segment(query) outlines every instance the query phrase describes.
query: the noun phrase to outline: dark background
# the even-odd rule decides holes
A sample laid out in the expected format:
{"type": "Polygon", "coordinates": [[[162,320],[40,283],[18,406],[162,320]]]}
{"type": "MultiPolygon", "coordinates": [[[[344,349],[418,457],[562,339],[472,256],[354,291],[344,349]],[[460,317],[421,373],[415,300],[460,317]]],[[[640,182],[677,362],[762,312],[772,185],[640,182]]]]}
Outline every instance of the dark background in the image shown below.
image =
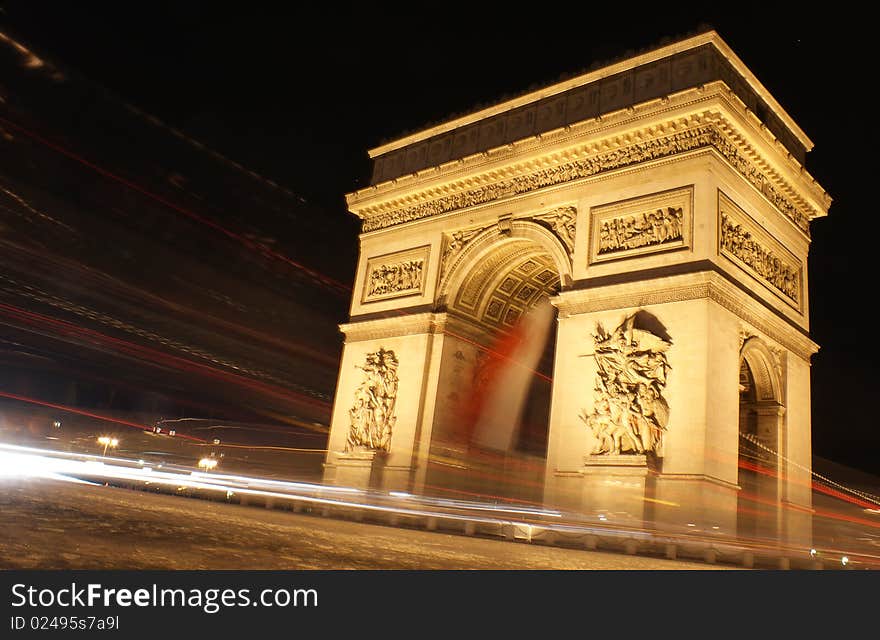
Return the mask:
{"type": "Polygon", "coordinates": [[[656,3],[650,9],[627,3],[603,13],[587,3],[469,4],[413,4],[404,9],[363,2],[353,9],[328,4],[302,11],[289,3],[273,9],[245,3],[34,2],[0,2],[2,23],[35,50],[101,84],[123,99],[306,199],[322,219],[314,232],[323,250],[304,253],[301,259],[313,268],[350,283],[355,266],[358,224],[345,209],[344,194],[366,185],[369,174],[368,149],[397,135],[579,72],[595,65],[651,48],[708,26],[714,27],[816,144],[805,165],[834,199],[828,218],[814,222],[809,271],[812,337],[822,348],[813,360],[813,453],[878,473],[875,361],[873,313],[868,301],[874,294],[878,229],[871,155],[878,139],[872,104],[875,38],[867,17],[827,4],[821,13],[773,11],[766,5],[737,4],[730,13],[656,3]]]}

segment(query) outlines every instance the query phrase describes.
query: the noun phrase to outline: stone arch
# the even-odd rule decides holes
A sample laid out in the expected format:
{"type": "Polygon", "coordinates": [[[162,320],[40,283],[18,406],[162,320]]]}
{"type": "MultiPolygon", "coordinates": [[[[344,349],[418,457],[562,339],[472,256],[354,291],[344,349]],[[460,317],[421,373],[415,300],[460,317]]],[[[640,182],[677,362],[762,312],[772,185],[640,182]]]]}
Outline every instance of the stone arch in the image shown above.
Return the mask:
{"type": "Polygon", "coordinates": [[[766,343],[756,335],[745,340],[740,352],[739,364],[741,380],[739,414],[738,482],[740,489],[737,530],[740,536],[755,536],[766,539],[776,539],[782,531],[782,515],[781,500],[784,494],[785,478],[783,478],[785,438],[785,415],[782,380],[775,364],[775,356],[766,343]]]}
{"type": "Polygon", "coordinates": [[[444,348],[439,360],[437,400],[430,444],[431,455],[426,466],[426,486],[452,488],[537,501],[542,497],[552,391],[553,358],[556,346],[556,310],[548,300],[571,282],[571,261],[565,245],[547,227],[533,221],[504,219],[471,235],[444,261],[436,301],[436,310],[445,311],[444,348]],[[457,460],[456,465],[434,464],[433,460],[457,460]]]}
{"type": "Polygon", "coordinates": [[[746,339],[740,352],[740,364],[744,359],[755,379],[757,400],[762,403],[775,403],[781,407],[782,403],[782,386],[780,378],[776,371],[774,355],[764,341],[755,335],[746,339]]]}
{"type": "Polygon", "coordinates": [[[443,273],[437,291],[436,301],[439,306],[448,305],[450,293],[456,294],[462,285],[463,281],[493,253],[500,256],[506,253],[510,253],[515,245],[523,248],[529,244],[536,253],[544,253],[550,256],[555,267],[561,288],[568,286],[572,280],[572,261],[567,249],[554,233],[542,224],[529,220],[502,220],[497,224],[481,231],[468,241],[458,254],[449,258],[449,263],[443,265],[443,273]]]}

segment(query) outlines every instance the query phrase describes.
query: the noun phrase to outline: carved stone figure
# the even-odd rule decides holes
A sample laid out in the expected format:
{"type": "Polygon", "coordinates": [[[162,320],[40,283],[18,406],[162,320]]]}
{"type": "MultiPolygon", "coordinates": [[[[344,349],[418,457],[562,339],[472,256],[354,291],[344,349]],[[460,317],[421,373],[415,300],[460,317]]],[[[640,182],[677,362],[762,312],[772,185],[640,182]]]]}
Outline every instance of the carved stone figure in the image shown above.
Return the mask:
{"type": "Polygon", "coordinates": [[[767,282],[795,303],[799,302],[799,271],[785,263],[781,258],[761,245],[752,233],[723,213],[721,213],[721,247],[745,264],[767,282]]]}
{"type": "Polygon", "coordinates": [[[599,255],[620,251],[681,241],[683,237],[683,209],[679,207],[667,207],[652,211],[612,218],[602,222],[599,229],[599,255]]]}
{"type": "Polygon", "coordinates": [[[359,367],[364,371],[364,378],[355,393],[355,401],[349,411],[350,419],[350,429],[345,449],[346,452],[358,449],[370,449],[380,451],[388,451],[396,417],[395,406],[398,387],[398,360],[394,351],[381,348],[377,351],[367,354],[365,365],[359,367]]]}
{"type": "Polygon", "coordinates": [[[459,254],[472,239],[487,227],[480,227],[472,229],[455,231],[448,237],[441,259],[441,278],[443,277],[451,264],[452,260],[459,254]]]}
{"type": "Polygon", "coordinates": [[[615,331],[607,334],[599,323],[595,340],[595,355],[598,371],[595,390],[595,402],[592,414],[582,412],[580,416],[596,438],[592,455],[657,452],[667,427],[669,416],[669,407],[663,395],[670,367],[666,355],[670,342],[644,329],[634,328],[636,314],[626,318],[615,331]]]}
{"type": "Polygon", "coordinates": [[[379,265],[371,270],[369,277],[368,297],[381,296],[393,293],[402,293],[410,291],[417,291],[421,289],[424,259],[414,259],[396,263],[379,265]]]}
{"type": "Polygon", "coordinates": [[[556,209],[548,213],[537,216],[537,219],[549,224],[554,232],[564,244],[570,257],[573,255],[576,229],[576,216],[577,212],[575,207],[568,206],[556,209]]]}

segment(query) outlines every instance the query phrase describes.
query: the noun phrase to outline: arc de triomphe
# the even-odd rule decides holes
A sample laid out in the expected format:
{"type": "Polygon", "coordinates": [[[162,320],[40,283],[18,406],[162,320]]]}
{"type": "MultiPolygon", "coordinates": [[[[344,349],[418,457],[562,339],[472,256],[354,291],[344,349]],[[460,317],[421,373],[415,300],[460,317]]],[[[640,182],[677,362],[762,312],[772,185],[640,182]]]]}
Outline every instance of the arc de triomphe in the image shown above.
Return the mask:
{"type": "Polygon", "coordinates": [[[813,143],[717,34],[710,31],[373,148],[373,185],[347,196],[348,208],[363,220],[358,266],[334,406],[325,481],[419,493],[454,486],[455,470],[478,466],[484,473],[517,446],[523,417],[542,396],[529,391],[536,378],[544,385],[547,421],[523,467],[545,503],[677,525],[688,523],[728,533],[737,532],[737,504],[744,499],[743,466],[763,468],[749,498],[777,515],[755,526],[791,540],[808,540],[811,506],[810,357],[818,348],[809,338],[807,267],[811,219],[826,215],[831,199],[803,167],[813,143]],[[546,374],[538,367],[545,333],[556,351],[546,374]],[[744,440],[760,455],[743,464],[744,440]],[[474,464],[473,450],[499,452],[474,464]]]}

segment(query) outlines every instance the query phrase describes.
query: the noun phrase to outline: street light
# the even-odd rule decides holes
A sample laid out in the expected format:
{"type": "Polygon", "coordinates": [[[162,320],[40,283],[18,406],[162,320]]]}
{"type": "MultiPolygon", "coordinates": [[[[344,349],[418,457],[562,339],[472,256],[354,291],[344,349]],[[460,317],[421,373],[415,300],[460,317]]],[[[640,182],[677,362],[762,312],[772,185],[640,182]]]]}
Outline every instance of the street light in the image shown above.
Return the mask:
{"type": "Polygon", "coordinates": [[[198,466],[205,469],[205,473],[216,467],[218,463],[217,459],[210,457],[204,457],[198,461],[198,466]]]}
{"type": "Polygon", "coordinates": [[[103,455],[105,458],[108,447],[112,448],[116,448],[119,443],[118,439],[107,436],[102,436],[97,439],[98,443],[104,447],[102,456],[103,455]]]}

